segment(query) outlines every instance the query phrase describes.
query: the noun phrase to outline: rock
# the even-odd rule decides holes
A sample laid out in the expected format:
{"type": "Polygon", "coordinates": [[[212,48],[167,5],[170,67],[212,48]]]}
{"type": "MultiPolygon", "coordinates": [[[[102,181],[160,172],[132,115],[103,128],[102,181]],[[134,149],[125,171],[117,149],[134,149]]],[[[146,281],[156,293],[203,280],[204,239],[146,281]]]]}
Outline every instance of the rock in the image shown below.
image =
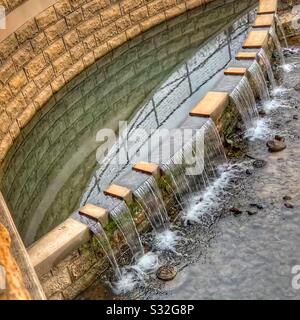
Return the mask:
{"type": "Polygon", "coordinates": [[[298,120],[299,119],[298,115],[294,115],[293,118],[294,120],[298,120]]]}
{"type": "Polygon", "coordinates": [[[287,202],[283,205],[285,205],[285,207],[289,209],[293,209],[294,207],[294,205],[290,203],[287,202]]]}
{"type": "Polygon", "coordinates": [[[158,279],[165,281],[169,281],[173,280],[176,276],[178,272],[178,269],[174,266],[163,266],[159,268],[156,274],[158,279]]]}
{"type": "Polygon", "coordinates": [[[253,167],[257,168],[261,168],[265,167],[267,163],[266,161],[261,159],[258,159],[253,162],[253,167]]]}
{"type": "Polygon", "coordinates": [[[269,150],[269,152],[279,152],[285,149],[286,149],[285,139],[283,137],[277,136],[274,138],[276,139],[270,140],[267,142],[267,146],[269,150]]]}
{"type": "Polygon", "coordinates": [[[281,142],[285,142],[285,138],[281,136],[277,135],[275,135],[274,139],[281,142]]]}
{"type": "Polygon", "coordinates": [[[256,211],[247,211],[248,215],[251,216],[258,214],[258,212],[256,211]]]}
{"type": "Polygon", "coordinates": [[[295,91],[300,91],[300,83],[299,83],[295,85],[294,88],[295,91]]]}
{"type": "Polygon", "coordinates": [[[253,207],[254,207],[260,210],[263,210],[264,208],[261,204],[251,203],[250,206],[253,207]]]}
{"type": "Polygon", "coordinates": [[[283,197],[283,200],[286,201],[292,200],[292,197],[291,196],[287,196],[287,195],[283,197]]]}
{"type": "Polygon", "coordinates": [[[238,208],[234,207],[229,210],[236,215],[238,215],[242,214],[243,211],[238,208]]]}
{"type": "Polygon", "coordinates": [[[249,169],[248,169],[245,171],[247,175],[252,175],[252,171],[249,169]]]}

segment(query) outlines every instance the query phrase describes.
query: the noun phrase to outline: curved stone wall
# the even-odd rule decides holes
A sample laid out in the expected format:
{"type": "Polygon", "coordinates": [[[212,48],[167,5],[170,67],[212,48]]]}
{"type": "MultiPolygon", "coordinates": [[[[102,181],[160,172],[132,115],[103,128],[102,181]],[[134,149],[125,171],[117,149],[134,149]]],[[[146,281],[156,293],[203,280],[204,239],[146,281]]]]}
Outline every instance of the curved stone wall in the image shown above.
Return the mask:
{"type": "Polygon", "coordinates": [[[27,22],[20,28],[0,43],[0,59],[1,63],[0,72],[0,120],[1,124],[0,137],[0,162],[5,156],[13,142],[37,111],[45,105],[47,101],[67,83],[89,66],[112,50],[143,32],[165,21],[197,6],[202,6],[204,10],[209,10],[208,3],[214,6],[225,2],[220,0],[190,0],[182,1],[170,0],[166,1],[160,0],[151,1],[139,0],[124,0],[120,1],[98,0],[89,1],[83,0],[60,0],[27,22]]]}
{"type": "MultiPolygon", "coordinates": [[[[97,162],[93,152],[98,145],[91,143],[83,143],[95,135],[96,131],[103,127],[116,129],[118,120],[128,120],[149,94],[171,71],[177,65],[187,58],[207,38],[220,30],[249,6],[255,4],[254,0],[250,3],[233,1],[209,11],[199,8],[189,12],[189,18],[185,14],[160,25],[124,44],[89,67],[57,92],[43,108],[39,110],[30,122],[16,139],[12,148],[1,166],[2,174],[1,188],[13,210],[16,222],[22,235],[35,233],[28,227],[34,216],[44,217],[40,222],[38,238],[67,218],[79,204],[80,197],[97,162]]],[[[37,110],[33,107],[29,107],[25,110],[32,116],[37,110]]],[[[35,239],[26,237],[28,244],[35,239]]]]}

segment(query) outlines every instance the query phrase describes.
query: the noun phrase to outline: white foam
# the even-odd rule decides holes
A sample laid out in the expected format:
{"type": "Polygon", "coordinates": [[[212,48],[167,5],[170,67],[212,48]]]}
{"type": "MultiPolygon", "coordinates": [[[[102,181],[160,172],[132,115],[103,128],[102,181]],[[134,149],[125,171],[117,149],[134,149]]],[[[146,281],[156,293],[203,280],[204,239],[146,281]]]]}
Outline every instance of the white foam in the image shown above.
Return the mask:
{"type": "Polygon", "coordinates": [[[256,119],[254,126],[246,130],[245,135],[244,133],[245,138],[249,139],[250,141],[259,140],[264,140],[268,138],[270,136],[271,132],[270,130],[266,119],[258,119],[257,121],[256,119]]]}
{"type": "Polygon", "coordinates": [[[144,255],[139,259],[135,265],[130,266],[126,267],[121,270],[121,277],[116,281],[112,284],[112,288],[115,294],[125,294],[131,292],[138,286],[144,284],[149,275],[157,270],[160,266],[159,262],[158,255],[152,252],[148,252],[148,253],[144,255]]]}
{"type": "Polygon", "coordinates": [[[167,251],[172,252],[178,254],[176,250],[176,247],[180,240],[186,240],[181,236],[179,231],[173,231],[169,229],[155,235],[154,242],[153,244],[155,249],[162,252],[167,251]]]}
{"type": "Polygon", "coordinates": [[[284,64],[281,66],[280,67],[285,73],[289,73],[293,71],[295,68],[295,64],[293,63],[289,64],[284,64]]]}
{"type": "MultiPolygon", "coordinates": [[[[233,178],[242,170],[248,165],[245,161],[244,163],[232,165],[227,164],[220,167],[219,169],[220,173],[220,177],[217,179],[207,188],[202,196],[202,201],[198,202],[192,201],[192,203],[196,203],[191,206],[182,217],[182,218],[186,224],[189,222],[201,223],[201,217],[207,214],[209,216],[214,215],[214,208],[216,208],[220,202],[227,193],[225,188],[231,180],[233,178]]],[[[194,199],[199,198],[197,194],[194,199]]]]}

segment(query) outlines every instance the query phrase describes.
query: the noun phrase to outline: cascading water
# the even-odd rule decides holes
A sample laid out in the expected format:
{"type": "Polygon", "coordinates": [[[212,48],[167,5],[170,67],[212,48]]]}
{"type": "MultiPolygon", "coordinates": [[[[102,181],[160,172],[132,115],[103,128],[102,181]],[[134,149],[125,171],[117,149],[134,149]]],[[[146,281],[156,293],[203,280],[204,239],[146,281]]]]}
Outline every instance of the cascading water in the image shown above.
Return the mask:
{"type": "Polygon", "coordinates": [[[169,227],[169,219],[162,196],[161,192],[156,181],[154,177],[150,176],[134,193],[134,195],[137,201],[144,211],[154,231],[159,232],[167,230],[169,227]]]}
{"type": "Polygon", "coordinates": [[[274,89],[277,85],[272,68],[270,61],[264,49],[263,48],[259,51],[258,55],[262,62],[266,68],[266,70],[270,84],[272,89],[274,89]]]}
{"type": "Polygon", "coordinates": [[[232,98],[240,114],[247,129],[248,129],[254,126],[259,117],[258,110],[256,104],[255,98],[250,84],[247,78],[244,76],[239,83],[235,88],[231,94],[231,98],[232,98]]]}
{"type": "Polygon", "coordinates": [[[118,264],[115,255],[105,231],[100,223],[96,221],[78,213],[76,213],[73,218],[88,226],[89,230],[95,235],[95,238],[100,245],[108,259],[112,267],[117,278],[120,279],[121,277],[121,272],[118,264]]]}
{"type": "Polygon", "coordinates": [[[129,209],[127,205],[124,201],[121,201],[119,205],[113,209],[110,213],[111,217],[123,235],[133,255],[134,259],[138,259],[144,255],[144,250],[135,224],[129,209]]]}
{"type": "Polygon", "coordinates": [[[267,84],[265,79],[264,74],[259,63],[255,60],[252,64],[248,70],[251,76],[251,78],[253,82],[257,93],[261,101],[264,102],[270,100],[270,95],[269,93],[267,84]]]}
{"type": "Polygon", "coordinates": [[[187,144],[170,159],[170,161],[162,166],[164,173],[171,178],[171,181],[180,201],[180,205],[184,208],[188,207],[195,195],[200,195],[212,182],[218,175],[218,166],[226,162],[226,157],[222,142],[216,126],[212,120],[208,120],[203,126],[195,135],[193,141],[187,144]],[[191,163],[194,163],[193,167],[191,169],[191,163]]]}
{"type": "Polygon", "coordinates": [[[270,33],[271,36],[274,43],[280,59],[281,65],[284,65],[285,63],[285,59],[284,57],[282,48],[277,34],[275,28],[271,28],[270,33]]]}
{"type": "Polygon", "coordinates": [[[275,15],[275,20],[278,27],[281,33],[282,37],[284,41],[285,46],[287,49],[288,45],[286,34],[284,28],[280,19],[279,18],[277,12],[275,15]]]}

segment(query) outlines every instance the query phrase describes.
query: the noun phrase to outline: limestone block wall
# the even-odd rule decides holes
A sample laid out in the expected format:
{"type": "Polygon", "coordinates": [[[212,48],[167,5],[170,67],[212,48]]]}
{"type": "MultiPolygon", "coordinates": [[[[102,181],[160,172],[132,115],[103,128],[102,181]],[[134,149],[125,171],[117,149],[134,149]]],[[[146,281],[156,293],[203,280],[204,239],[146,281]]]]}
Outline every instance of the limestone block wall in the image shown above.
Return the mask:
{"type": "MultiPolygon", "coordinates": [[[[95,156],[91,154],[97,146],[91,146],[91,149],[77,156],[81,160],[71,167],[69,161],[70,157],[79,150],[79,145],[102,127],[114,127],[119,119],[127,120],[147,96],[169,73],[207,38],[220,30],[235,17],[257,1],[252,1],[227,1],[226,5],[221,1],[216,1],[213,6],[207,6],[192,10],[171,20],[167,23],[163,23],[140,35],[116,49],[87,68],[60,90],[40,109],[26,107],[24,111],[26,115],[30,109],[30,122],[15,139],[13,145],[1,166],[2,174],[0,173],[1,187],[12,210],[21,235],[25,237],[29,224],[45,195],[50,194],[49,187],[55,179],[60,171],[65,171],[65,165],[72,170],[61,187],[62,191],[58,193],[44,214],[37,236],[38,238],[56,226],[68,217],[78,205],[78,201],[96,163],[95,156]]],[[[19,95],[24,96],[27,86],[40,86],[40,76],[23,87],[19,95]]],[[[38,55],[44,57],[49,51],[49,47],[38,55]]],[[[52,70],[50,65],[45,70],[52,70]]],[[[54,73],[49,79],[54,79],[54,73]]]]}

